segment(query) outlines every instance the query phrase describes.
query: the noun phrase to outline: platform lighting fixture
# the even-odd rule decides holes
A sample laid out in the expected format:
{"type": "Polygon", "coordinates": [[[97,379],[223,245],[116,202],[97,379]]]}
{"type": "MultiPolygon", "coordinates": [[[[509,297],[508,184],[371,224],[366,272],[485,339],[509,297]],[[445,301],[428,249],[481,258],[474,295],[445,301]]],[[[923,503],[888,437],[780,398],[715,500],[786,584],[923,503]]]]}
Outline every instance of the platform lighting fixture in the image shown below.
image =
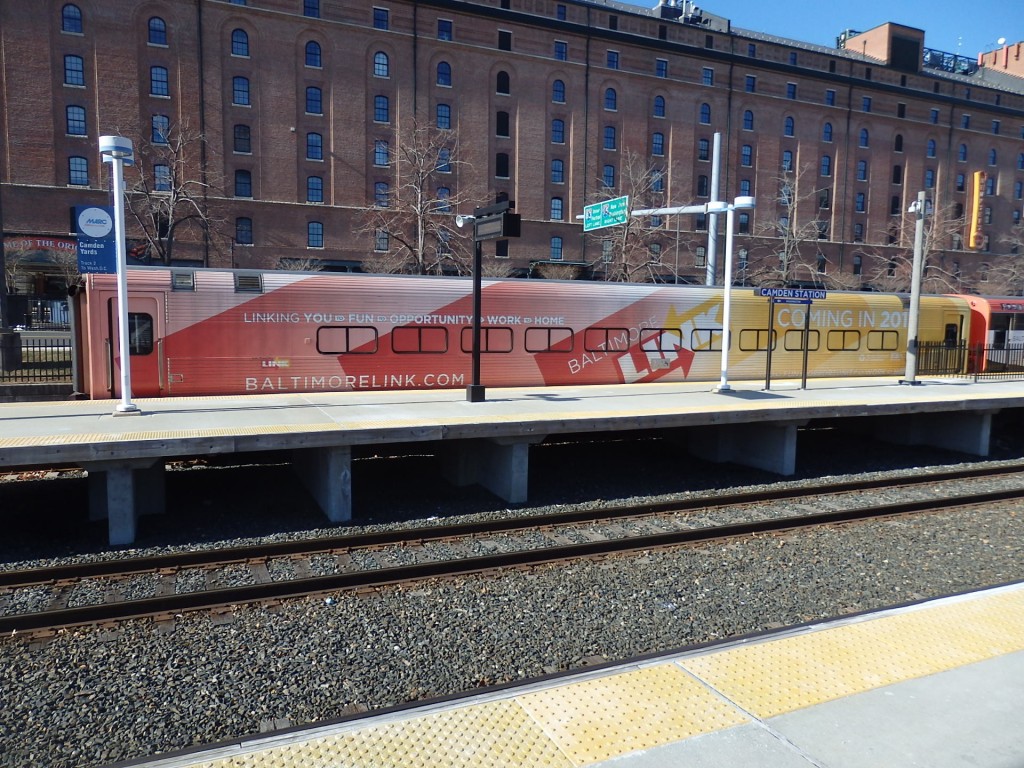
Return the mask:
{"type": "Polygon", "coordinates": [[[132,403],[130,351],[128,321],[128,305],[126,275],[125,211],[123,166],[134,162],[133,145],[131,139],[119,136],[107,135],[99,137],[99,148],[103,161],[111,164],[114,211],[118,312],[118,349],[121,361],[120,370],[121,400],[115,408],[114,416],[140,414],[139,408],[132,403]]]}
{"type": "Polygon", "coordinates": [[[710,214],[712,205],[717,208],[717,213],[726,212],[726,236],[725,251],[722,336],[721,376],[719,385],[714,389],[718,392],[732,391],[728,381],[728,355],[730,344],[730,331],[732,280],[733,248],[734,242],[734,214],[736,210],[746,210],[753,209],[756,204],[755,198],[751,196],[739,196],[734,199],[733,203],[717,202],[708,204],[710,214]]]}
{"type": "Polygon", "coordinates": [[[905,377],[900,380],[901,384],[913,385],[920,384],[916,379],[918,344],[918,334],[923,257],[924,225],[925,217],[930,211],[925,191],[920,191],[915,202],[910,205],[908,212],[916,216],[911,285],[911,293],[908,322],[905,377]]]}

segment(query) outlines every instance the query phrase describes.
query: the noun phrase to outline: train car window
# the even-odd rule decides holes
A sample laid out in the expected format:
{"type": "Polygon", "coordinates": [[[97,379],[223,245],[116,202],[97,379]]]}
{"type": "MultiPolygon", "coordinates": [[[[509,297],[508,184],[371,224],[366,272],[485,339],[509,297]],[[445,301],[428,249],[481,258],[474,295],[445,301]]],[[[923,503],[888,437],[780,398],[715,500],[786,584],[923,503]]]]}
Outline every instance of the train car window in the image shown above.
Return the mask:
{"type": "Polygon", "coordinates": [[[571,352],[573,348],[573,333],[571,328],[557,327],[548,328],[542,327],[526,328],[525,337],[525,348],[528,353],[559,352],[571,352]]]}
{"type": "MultiPolygon", "coordinates": [[[[510,353],[513,348],[513,338],[512,329],[508,327],[481,327],[480,349],[481,353],[510,353]]],[[[462,328],[461,341],[462,351],[468,354],[472,352],[473,338],[472,327],[467,327],[462,328]]]]}
{"type": "MultiPolygon", "coordinates": [[[[767,351],[769,338],[768,329],[741,329],[739,335],[739,347],[740,351],[754,352],[757,351],[767,351]]],[[[777,342],[777,335],[773,330],[771,336],[771,341],[772,349],[775,349],[777,342]]]]}
{"type": "Polygon", "coordinates": [[[128,312],[129,354],[133,356],[142,356],[151,354],[153,350],[154,326],[153,317],[145,313],[134,313],[128,312]]]}
{"type": "Polygon", "coordinates": [[[613,350],[626,350],[629,345],[629,332],[627,328],[595,327],[584,330],[584,350],[588,352],[599,352],[613,350]]]}
{"type": "Polygon", "coordinates": [[[641,330],[640,339],[640,347],[646,351],[672,352],[682,348],[681,333],[678,328],[649,328],[641,330]]]}
{"type": "Polygon", "coordinates": [[[721,351],[722,343],[722,331],[719,329],[693,329],[691,332],[691,342],[690,347],[693,352],[721,351]]]}
{"type": "Polygon", "coordinates": [[[953,346],[958,342],[959,336],[959,326],[954,323],[946,323],[944,330],[944,342],[945,346],[953,346]]]}
{"type": "Polygon", "coordinates": [[[195,276],[194,272],[172,272],[171,279],[171,287],[173,291],[195,291],[195,276]]]}
{"type": "Polygon", "coordinates": [[[860,347],[860,332],[856,330],[829,330],[827,337],[827,349],[830,351],[857,351],[860,347]]]}
{"type": "MultiPolygon", "coordinates": [[[[804,334],[803,330],[795,329],[790,329],[785,332],[784,337],[784,350],[789,351],[802,351],[804,334]]],[[[820,346],[820,331],[812,329],[808,331],[808,351],[817,351],[820,346]]]]}
{"type": "Polygon", "coordinates": [[[256,274],[235,274],[235,292],[241,292],[263,293],[262,274],[256,274]]]}
{"type": "Polygon", "coordinates": [[[891,330],[873,330],[868,332],[866,340],[866,346],[869,351],[898,351],[899,347],[899,337],[898,332],[891,330]]]}
{"type": "Polygon", "coordinates": [[[324,326],[317,329],[317,351],[321,354],[372,354],[378,352],[378,339],[376,327],[368,326],[324,326]]]}
{"type": "Polygon", "coordinates": [[[444,353],[448,351],[448,329],[443,327],[429,326],[402,326],[394,328],[391,334],[391,341],[392,351],[399,354],[410,353],[444,353]]]}

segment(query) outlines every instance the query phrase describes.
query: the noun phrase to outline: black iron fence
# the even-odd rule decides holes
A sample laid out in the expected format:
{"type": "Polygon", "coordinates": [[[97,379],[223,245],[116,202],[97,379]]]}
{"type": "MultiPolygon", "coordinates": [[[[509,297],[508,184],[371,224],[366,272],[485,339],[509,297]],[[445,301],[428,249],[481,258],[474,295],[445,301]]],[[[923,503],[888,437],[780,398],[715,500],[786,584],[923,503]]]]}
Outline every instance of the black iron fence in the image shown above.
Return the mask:
{"type": "Polygon", "coordinates": [[[22,333],[8,335],[3,338],[0,353],[0,383],[12,384],[58,382],[72,382],[72,347],[70,334],[56,332],[47,336],[30,337],[22,333]]]}
{"type": "Polygon", "coordinates": [[[952,345],[941,342],[931,342],[919,344],[917,372],[922,375],[939,375],[969,377],[975,380],[1007,380],[1024,379],[1024,346],[970,345],[962,344],[952,345]]]}

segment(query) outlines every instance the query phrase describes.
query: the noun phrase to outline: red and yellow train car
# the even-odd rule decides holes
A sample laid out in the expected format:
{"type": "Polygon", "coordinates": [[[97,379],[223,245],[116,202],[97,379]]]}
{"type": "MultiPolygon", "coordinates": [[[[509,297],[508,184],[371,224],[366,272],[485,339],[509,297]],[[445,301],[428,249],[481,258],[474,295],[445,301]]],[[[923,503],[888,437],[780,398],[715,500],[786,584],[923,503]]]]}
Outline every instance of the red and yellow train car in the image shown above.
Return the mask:
{"type": "MultiPolygon", "coordinates": [[[[472,283],[469,279],[320,273],[227,271],[167,268],[133,268],[128,271],[128,311],[133,396],[159,396],[465,387],[470,383],[473,311],[472,283]]],[[[488,386],[578,385],[662,381],[716,381],[720,376],[723,290],[715,287],[538,280],[484,280],[482,290],[481,383],[488,386]]],[[[733,288],[729,377],[735,380],[764,378],[769,345],[774,378],[801,376],[806,324],[809,377],[900,375],[905,365],[908,302],[904,296],[870,293],[828,293],[807,304],[776,304],[769,319],[769,301],[750,288],[733,288]]],[[[92,398],[118,397],[121,359],[117,351],[117,295],[115,275],[88,275],[74,297],[80,390],[92,398]]],[[[969,335],[970,313],[966,298],[922,297],[919,339],[961,344],[969,335]]]]}

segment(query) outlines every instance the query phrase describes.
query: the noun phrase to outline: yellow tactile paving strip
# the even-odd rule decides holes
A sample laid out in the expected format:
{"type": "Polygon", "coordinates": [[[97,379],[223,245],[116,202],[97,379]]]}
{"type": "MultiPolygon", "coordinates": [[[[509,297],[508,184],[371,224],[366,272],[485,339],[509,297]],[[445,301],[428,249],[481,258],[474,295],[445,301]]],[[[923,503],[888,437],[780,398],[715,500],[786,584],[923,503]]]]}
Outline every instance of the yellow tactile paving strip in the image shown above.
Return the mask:
{"type": "Polygon", "coordinates": [[[822,630],[762,644],[747,646],[684,661],[681,665],[758,719],[766,718],[891,684],[923,676],[1024,649],[1024,590],[1018,589],[883,617],[868,622],[822,630]]]}
{"type": "Polygon", "coordinates": [[[577,768],[820,703],[1024,649],[1024,586],[1016,586],[832,627],[588,679],[405,719],[340,727],[336,733],[191,764],[201,768],[577,768]]]}

